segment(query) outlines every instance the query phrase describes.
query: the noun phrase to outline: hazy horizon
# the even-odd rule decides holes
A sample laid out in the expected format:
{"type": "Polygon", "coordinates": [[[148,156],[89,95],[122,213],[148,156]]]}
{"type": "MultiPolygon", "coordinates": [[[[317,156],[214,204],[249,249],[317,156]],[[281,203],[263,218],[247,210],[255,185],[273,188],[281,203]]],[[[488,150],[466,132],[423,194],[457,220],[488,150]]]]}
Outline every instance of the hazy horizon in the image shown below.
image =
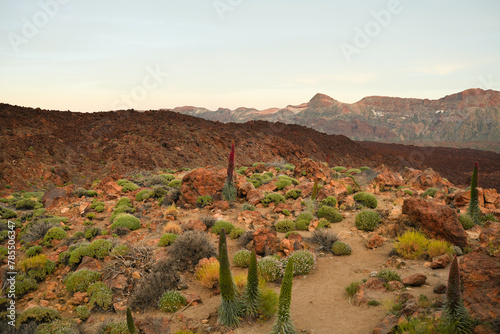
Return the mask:
{"type": "Polygon", "coordinates": [[[200,2],[190,0],[181,2],[153,0],[147,3],[114,0],[105,2],[66,0],[17,1],[1,0],[0,6],[0,103],[60,110],[85,111],[102,111],[133,108],[141,110],[179,107],[188,105],[210,109],[247,107],[259,109],[280,108],[307,102],[317,93],[325,94],[341,102],[354,103],[367,96],[386,96],[436,99],[471,88],[500,90],[500,23],[497,17],[500,12],[500,2],[491,0],[478,2],[458,1],[367,1],[352,3],[321,0],[305,1],[219,0],[200,2]]]}

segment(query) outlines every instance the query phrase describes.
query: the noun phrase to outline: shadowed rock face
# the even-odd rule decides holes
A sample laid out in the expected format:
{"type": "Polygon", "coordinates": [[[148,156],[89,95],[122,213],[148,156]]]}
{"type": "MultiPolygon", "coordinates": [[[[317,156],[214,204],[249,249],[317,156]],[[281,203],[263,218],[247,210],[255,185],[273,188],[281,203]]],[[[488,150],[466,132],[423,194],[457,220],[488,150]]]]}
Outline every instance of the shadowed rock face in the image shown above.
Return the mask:
{"type": "Polygon", "coordinates": [[[458,220],[456,212],[449,207],[444,205],[437,205],[420,198],[411,198],[404,201],[402,210],[403,214],[407,214],[417,228],[421,228],[426,234],[433,238],[446,240],[453,244],[462,248],[467,246],[467,234],[458,220]]]}

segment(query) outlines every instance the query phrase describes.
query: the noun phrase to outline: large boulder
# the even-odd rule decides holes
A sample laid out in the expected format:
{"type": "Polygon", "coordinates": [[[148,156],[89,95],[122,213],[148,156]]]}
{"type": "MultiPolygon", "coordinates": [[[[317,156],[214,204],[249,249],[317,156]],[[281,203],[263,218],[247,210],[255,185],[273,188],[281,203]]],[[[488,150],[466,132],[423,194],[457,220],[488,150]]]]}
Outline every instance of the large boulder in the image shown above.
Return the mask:
{"type": "Polygon", "coordinates": [[[415,170],[406,173],[405,175],[408,179],[407,184],[413,188],[425,190],[426,189],[432,187],[443,189],[451,186],[451,184],[448,180],[444,179],[436,172],[431,168],[429,168],[420,173],[415,173],[415,170]]]}
{"type": "Polygon", "coordinates": [[[473,316],[481,321],[486,321],[500,320],[500,252],[495,253],[494,250],[500,248],[500,223],[487,223],[480,237],[483,245],[474,251],[463,256],[460,261],[461,277],[464,289],[463,296],[465,306],[471,311],[473,316]]]}
{"type": "Polygon", "coordinates": [[[227,171],[223,168],[198,168],[185,175],[182,180],[182,185],[180,189],[180,196],[178,204],[181,206],[190,205],[196,205],[196,202],[199,196],[203,196],[208,195],[213,197],[216,195],[220,195],[227,176],[227,171]]]}
{"type": "Polygon", "coordinates": [[[423,199],[417,198],[411,198],[404,201],[402,212],[408,216],[416,227],[421,229],[431,237],[433,238],[446,240],[453,244],[462,248],[467,246],[467,234],[458,220],[458,216],[456,212],[449,207],[444,205],[438,205],[423,199]]]}
{"type": "Polygon", "coordinates": [[[277,250],[280,244],[276,231],[269,230],[269,229],[262,228],[253,233],[252,240],[253,245],[252,246],[255,251],[257,255],[261,255],[262,256],[274,254],[277,250]]]}

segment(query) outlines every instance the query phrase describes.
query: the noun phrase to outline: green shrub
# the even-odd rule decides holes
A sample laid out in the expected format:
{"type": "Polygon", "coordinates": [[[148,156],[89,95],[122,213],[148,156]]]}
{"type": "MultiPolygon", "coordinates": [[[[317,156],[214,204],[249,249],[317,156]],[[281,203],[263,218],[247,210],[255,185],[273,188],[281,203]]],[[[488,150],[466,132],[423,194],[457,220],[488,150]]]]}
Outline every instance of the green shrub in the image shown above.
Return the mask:
{"type": "Polygon", "coordinates": [[[279,221],[274,224],[276,231],[285,233],[291,231],[295,229],[295,222],[292,222],[294,221],[288,219],[284,219],[284,220],[279,221]]]}
{"type": "Polygon", "coordinates": [[[178,237],[178,235],[173,233],[165,233],[160,239],[158,246],[163,247],[165,247],[171,245],[178,237]]]}
{"type": "Polygon", "coordinates": [[[317,228],[317,229],[328,228],[331,226],[330,220],[329,222],[327,219],[323,218],[321,218],[318,223],[317,228]]]}
{"type": "Polygon", "coordinates": [[[424,193],[423,192],[422,197],[424,197],[428,196],[435,197],[436,192],[439,191],[437,188],[429,188],[427,189],[426,189],[424,193]]]}
{"type": "Polygon", "coordinates": [[[347,170],[347,172],[345,173],[352,174],[356,174],[361,173],[361,169],[352,168],[352,169],[347,170]]]}
{"type": "Polygon", "coordinates": [[[292,252],[287,258],[282,260],[282,268],[286,267],[289,260],[292,259],[294,264],[293,269],[293,276],[300,275],[306,275],[315,268],[316,264],[316,260],[314,255],[311,251],[305,250],[300,250],[292,252]]]}
{"type": "Polygon", "coordinates": [[[16,210],[31,210],[36,208],[38,203],[35,201],[31,199],[21,199],[15,203],[16,210]]]}
{"type": "Polygon", "coordinates": [[[427,245],[426,250],[427,253],[430,259],[439,256],[446,254],[448,254],[451,256],[454,252],[452,247],[450,243],[444,240],[439,240],[431,239],[427,245]]]}
{"type": "Polygon", "coordinates": [[[261,278],[267,282],[273,282],[277,280],[281,275],[282,267],[282,263],[273,256],[267,256],[262,258],[258,262],[258,272],[261,278]]]}
{"type": "Polygon", "coordinates": [[[228,232],[228,234],[236,227],[231,223],[223,220],[219,220],[212,226],[211,231],[211,232],[217,235],[220,235],[221,229],[224,228],[227,234],[228,232]]]}
{"type": "Polygon", "coordinates": [[[154,196],[155,195],[155,191],[151,189],[143,189],[136,194],[136,201],[144,201],[154,196]]]}
{"type": "Polygon", "coordinates": [[[293,198],[291,199],[296,199],[302,195],[302,190],[298,189],[294,189],[287,191],[287,192],[285,196],[286,199],[293,198]]]}
{"type": "Polygon", "coordinates": [[[332,246],[332,253],[337,256],[339,256],[350,255],[352,251],[351,247],[347,244],[343,242],[339,241],[335,241],[332,246]]]}
{"type": "Polygon", "coordinates": [[[377,207],[378,203],[377,199],[373,194],[361,192],[356,194],[353,197],[354,200],[364,206],[369,208],[374,209],[377,207]]]}
{"type": "Polygon", "coordinates": [[[127,323],[125,322],[116,323],[112,322],[104,326],[99,333],[100,334],[129,334],[127,323]]]}
{"type": "Polygon", "coordinates": [[[371,167],[364,166],[359,168],[361,171],[369,170],[370,168],[371,167]]]}
{"type": "Polygon", "coordinates": [[[96,207],[100,206],[104,207],[105,206],[104,202],[98,201],[96,200],[98,199],[94,199],[91,204],[90,207],[92,209],[96,209],[96,207]]]}
{"type": "Polygon", "coordinates": [[[105,210],[105,206],[101,205],[99,205],[95,207],[95,211],[98,213],[100,213],[104,211],[105,210]]]}
{"type": "Polygon", "coordinates": [[[298,232],[294,231],[290,231],[286,233],[285,236],[286,239],[289,239],[290,236],[295,235],[299,235],[300,237],[300,234],[298,232]]]}
{"type": "Polygon", "coordinates": [[[307,221],[305,222],[310,223],[313,219],[314,218],[313,214],[307,211],[303,211],[305,212],[301,212],[296,218],[297,221],[302,220],[307,221]]]}
{"type": "Polygon", "coordinates": [[[334,208],[329,206],[323,205],[318,209],[317,216],[319,218],[323,218],[327,219],[330,223],[334,223],[341,222],[343,219],[342,215],[340,214],[338,210],[334,208]]]}
{"type": "Polygon", "coordinates": [[[276,205],[280,203],[285,203],[285,199],[284,196],[278,193],[269,193],[265,195],[264,199],[261,200],[261,204],[262,203],[264,207],[266,207],[272,202],[274,202],[276,205]]]}
{"type": "Polygon", "coordinates": [[[475,222],[474,221],[470,216],[466,214],[463,214],[459,216],[459,221],[463,227],[463,228],[467,230],[472,228],[475,226],[475,222]]]}
{"type": "Polygon", "coordinates": [[[124,227],[133,230],[139,229],[141,226],[140,220],[136,217],[132,215],[124,213],[117,216],[117,217],[114,222],[111,226],[112,231],[113,230],[120,227],[124,227]]]}
{"type": "Polygon", "coordinates": [[[15,295],[16,299],[19,299],[27,293],[35,290],[38,288],[37,281],[34,279],[24,274],[19,274],[16,276],[15,287],[15,295]]]}
{"type": "Polygon", "coordinates": [[[229,235],[231,239],[236,239],[238,238],[246,232],[245,229],[244,229],[240,227],[236,227],[231,231],[229,235]]]}
{"type": "Polygon", "coordinates": [[[326,206],[336,207],[337,206],[337,202],[336,198],[332,196],[329,196],[327,197],[321,201],[321,205],[326,206]]]}
{"type": "Polygon", "coordinates": [[[113,245],[112,241],[102,239],[98,239],[93,241],[86,247],[88,247],[90,256],[95,258],[102,259],[106,257],[109,254],[113,247],[113,245]]]}
{"type": "Polygon", "coordinates": [[[237,267],[245,268],[249,266],[251,253],[249,250],[244,249],[235,253],[235,254],[233,258],[233,265],[237,267]]]}
{"type": "Polygon", "coordinates": [[[101,230],[99,228],[95,227],[90,227],[85,229],[84,234],[85,239],[90,240],[97,236],[101,234],[101,230]]]}
{"type": "Polygon", "coordinates": [[[272,317],[277,311],[279,298],[277,293],[273,289],[269,287],[264,283],[261,283],[259,287],[260,297],[260,306],[259,311],[260,309],[262,320],[266,320],[272,317]]]}
{"type": "Polygon", "coordinates": [[[172,180],[168,185],[169,187],[176,188],[180,188],[182,184],[182,180],[178,179],[174,180],[172,180]]]}
{"type": "Polygon", "coordinates": [[[95,282],[88,287],[87,292],[89,299],[89,305],[91,309],[98,307],[103,310],[108,310],[112,304],[113,294],[111,290],[107,285],[102,282],[95,282]]]}
{"type": "Polygon", "coordinates": [[[139,187],[138,185],[130,181],[125,179],[120,179],[122,180],[118,180],[117,183],[118,185],[122,186],[122,192],[126,193],[126,192],[130,191],[134,191],[138,189],[139,187]]]}
{"type": "Polygon", "coordinates": [[[362,283],[361,281],[352,281],[345,289],[347,294],[349,298],[352,298],[357,292],[359,288],[362,283]]]}
{"type": "Polygon", "coordinates": [[[207,195],[203,196],[200,196],[198,197],[196,202],[200,207],[204,207],[209,205],[213,203],[213,199],[211,196],[207,195]]]}
{"type": "Polygon", "coordinates": [[[403,192],[406,194],[407,194],[411,196],[413,196],[413,192],[411,190],[407,189],[406,188],[403,192]]]}
{"type": "Polygon", "coordinates": [[[230,203],[234,202],[236,200],[237,194],[237,190],[234,185],[234,182],[230,181],[227,178],[226,181],[223,186],[222,191],[222,198],[226,201],[230,203]]]}
{"type": "Polygon", "coordinates": [[[275,184],[276,188],[279,190],[281,190],[288,186],[292,185],[292,181],[284,179],[279,179],[275,184]]]}
{"type": "Polygon", "coordinates": [[[65,278],[64,282],[66,286],[67,291],[71,293],[74,292],[85,292],[90,285],[100,280],[101,278],[101,274],[95,271],[94,271],[85,268],[78,271],[71,273],[65,278]]]}
{"type": "Polygon", "coordinates": [[[334,167],[331,169],[339,173],[344,171],[348,169],[342,166],[337,166],[335,167],[334,167]]]}
{"type": "Polygon", "coordinates": [[[33,246],[27,249],[25,254],[29,257],[33,257],[41,253],[43,249],[41,246],[33,246]]]}
{"type": "Polygon", "coordinates": [[[17,213],[14,211],[7,208],[1,207],[0,205],[0,216],[2,219],[6,219],[15,218],[17,217],[17,213]]]}
{"type": "Polygon", "coordinates": [[[356,216],[355,220],[355,224],[358,229],[366,231],[372,231],[376,229],[380,220],[380,217],[378,213],[372,210],[366,210],[359,212],[356,216]]]}
{"type": "Polygon", "coordinates": [[[295,223],[295,228],[296,230],[300,230],[307,231],[309,228],[310,223],[306,220],[297,220],[295,223]]]}
{"type": "Polygon", "coordinates": [[[133,207],[129,198],[127,197],[121,197],[117,203],[115,207],[117,208],[122,206],[133,207]]]}
{"type": "Polygon", "coordinates": [[[424,234],[416,231],[406,231],[403,235],[399,236],[395,245],[395,250],[402,256],[406,258],[412,259],[416,259],[423,255],[426,250],[429,241],[424,234]]]}
{"type": "Polygon", "coordinates": [[[87,214],[86,217],[91,220],[95,218],[96,217],[95,213],[91,212],[87,214]]]}
{"type": "Polygon", "coordinates": [[[256,209],[256,207],[255,206],[248,203],[244,203],[241,209],[243,211],[249,210],[247,211],[255,211],[256,209]]]}
{"type": "Polygon", "coordinates": [[[55,320],[49,323],[40,324],[36,329],[35,334],[80,334],[80,331],[74,321],[67,319],[65,320],[55,320]]]}
{"type": "Polygon", "coordinates": [[[39,324],[53,322],[54,320],[61,319],[61,315],[55,310],[46,307],[40,306],[34,306],[34,307],[27,309],[21,313],[18,317],[16,321],[18,325],[32,321],[34,321],[39,324]]]}
{"type": "Polygon", "coordinates": [[[186,300],[184,296],[177,291],[173,290],[174,291],[168,291],[163,294],[160,299],[158,303],[158,306],[162,311],[171,313],[175,312],[182,306],[186,304],[186,300]]]}
{"type": "Polygon", "coordinates": [[[376,276],[376,277],[384,279],[386,282],[397,281],[401,282],[401,278],[399,274],[396,272],[392,270],[388,269],[382,269],[376,276]]]}
{"type": "Polygon", "coordinates": [[[90,316],[90,309],[85,305],[81,305],[75,308],[75,310],[77,317],[83,321],[87,320],[90,316]]]}
{"type": "Polygon", "coordinates": [[[97,192],[93,190],[89,190],[86,192],[86,196],[91,197],[95,197],[97,196],[97,192]]]}

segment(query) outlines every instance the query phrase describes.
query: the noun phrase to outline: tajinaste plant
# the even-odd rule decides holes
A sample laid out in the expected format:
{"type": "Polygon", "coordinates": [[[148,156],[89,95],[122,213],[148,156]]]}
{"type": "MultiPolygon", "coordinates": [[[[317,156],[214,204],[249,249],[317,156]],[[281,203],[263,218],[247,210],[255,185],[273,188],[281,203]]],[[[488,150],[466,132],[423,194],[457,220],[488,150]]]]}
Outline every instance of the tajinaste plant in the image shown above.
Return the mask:
{"type": "Polygon", "coordinates": [[[477,224],[481,224],[481,217],[482,213],[479,207],[478,192],[477,188],[478,184],[478,162],[475,162],[475,164],[471,180],[471,184],[470,191],[471,196],[468,208],[467,213],[473,220],[477,224]]]}
{"type": "Polygon", "coordinates": [[[291,298],[293,278],[293,260],[291,257],[288,261],[282,283],[280,292],[279,301],[279,306],[277,318],[271,330],[270,334],[298,334],[291,320],[290,311],[291,298]]]}
{"type": "Polygon", "coordinates": [[[234,161],[235,155],[234,144],[233,142],[231,149],[231,151],[229,155],[228,162],[227,175],[225,183],[222,190],[222,194],[224,199],[229,202],[234,202],[235,198],[236,200],[237,191],[234,185],[234,161]]]}
{"type": "Polygon", "coordinates": [[[248,269],[247,284],[245,294],[246,314],[250,316],[258,316],[261,299],[259,288],[258,268],[257,264],[257,260],[255,250],[252,250],[250,257],[249,270],[248,269]]]}

